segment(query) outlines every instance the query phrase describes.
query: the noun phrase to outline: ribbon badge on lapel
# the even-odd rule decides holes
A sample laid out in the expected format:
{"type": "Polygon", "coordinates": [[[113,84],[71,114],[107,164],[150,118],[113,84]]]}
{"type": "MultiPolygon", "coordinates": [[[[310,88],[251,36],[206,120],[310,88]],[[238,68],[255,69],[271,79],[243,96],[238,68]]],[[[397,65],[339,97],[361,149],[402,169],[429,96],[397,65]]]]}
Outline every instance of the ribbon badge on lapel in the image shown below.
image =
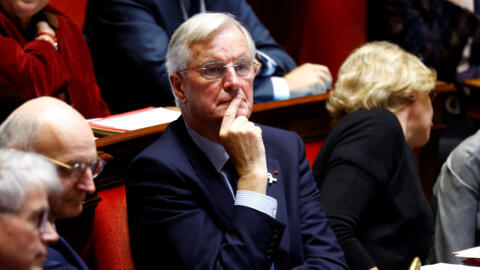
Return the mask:
{"type": "MultiPolygon", "coordinates": [[[[269,185],[270,184],[272,184],[277,182],[277,178],[273,177],[274,176],[270,173],[267,173],[267,177],[269,185]]],[[[277,171],[275,169],[275,175],[277,171]]]]}

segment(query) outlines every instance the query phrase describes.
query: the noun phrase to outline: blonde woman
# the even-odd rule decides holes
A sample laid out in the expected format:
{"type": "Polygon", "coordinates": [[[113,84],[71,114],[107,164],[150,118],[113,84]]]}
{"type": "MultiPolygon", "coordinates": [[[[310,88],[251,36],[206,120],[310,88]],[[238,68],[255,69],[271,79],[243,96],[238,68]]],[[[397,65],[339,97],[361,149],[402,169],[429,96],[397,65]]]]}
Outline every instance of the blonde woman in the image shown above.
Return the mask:
{"type": "Polygon", "coordinates": [[[316,160],[313,168],[317,183],[321,191],[321,199],[334,231],[346,255],[347,261],[352,269],[407,269],[415,256],[425,258],[432,241],[433,231],[433,218],[427,201],[422,191],[415,155],[411,148],[424,146],[429,139],[433,113],[430,95],[434,93],[436,73],[428,68],[415,56],[406,52],[396,45],[386,42],[373,42],[365,45],[355,51],[349,56],[340,69],[335,89],[329,97],[327,108],[336,124],[330,133],[316,160]]]}

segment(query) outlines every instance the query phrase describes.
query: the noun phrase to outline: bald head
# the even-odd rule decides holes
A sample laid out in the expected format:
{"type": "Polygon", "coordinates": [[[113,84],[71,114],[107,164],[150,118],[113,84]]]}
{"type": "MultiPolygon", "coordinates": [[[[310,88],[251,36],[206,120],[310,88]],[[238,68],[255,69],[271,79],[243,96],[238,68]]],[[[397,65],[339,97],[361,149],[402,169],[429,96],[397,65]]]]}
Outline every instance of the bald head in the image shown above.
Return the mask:
{"type": "MultiPolygon", "coordinates": [[[[90,164],[96,160],[96,148],[93,133],[87,122],[81,114],[63,101],[50,97],[40,97],[26,102],[15,110],[0,127],[0,146],[17,149],[34,151],[45,156],[71,166],[80,163],[90,164]]],[[[59,166],[59,172],[65,192],[62,197],[50,198],[52,218],[74,217],[82,212],[82,204],[86,195],[95,191],[91,171],[86,169],[79,181],[73,182],[70,177],[71,171],[59,166]]]]}
{"type": "Polygon", "coordinates": [[[33,150],[43,154],[38,147],[42,148],[51,146],[56,146],[56,140],[62,141],[68,139],[70,136],[77,137],[90,141],[90,145],[94,143],[93,134],[88,124],[81,114],[64,102],[58,99],[50,97],[40,97],[27,101],[10,114],[0,127],[0,146],[24,150],[33,150]],[[41,134],[49,135],[43,137],[41,134]]]}

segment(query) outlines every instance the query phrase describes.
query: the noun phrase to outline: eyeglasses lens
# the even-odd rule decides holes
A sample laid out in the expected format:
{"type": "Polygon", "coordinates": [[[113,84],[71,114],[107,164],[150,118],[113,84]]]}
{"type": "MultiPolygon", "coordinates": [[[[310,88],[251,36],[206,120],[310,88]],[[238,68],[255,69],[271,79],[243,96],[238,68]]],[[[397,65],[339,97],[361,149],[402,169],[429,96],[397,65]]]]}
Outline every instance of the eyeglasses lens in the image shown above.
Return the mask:
{"type": "Polygon", "coordinates": [[[77,163],[72,167],[71,174],[70,176],[72,181],[75,182],[79,180],[85,172],[86,169],[90,169],[92,176],[94,179],[100,174],[103,169],[104,165],[103,161],[100,159],[96,160],[90,164],[84,163],[77,163]]]}
{"type": "Polygon", "coordinates": [[[228,67],[233,67],[238,77],[246,77],[250,75],[253,65],[251,61],[241,61],[231,65],[225,65],[222,63],[212,63],[204,65],[201,69],[203,77],[209,80],[217,80],[223,78],[226,72],[228,67]]]}

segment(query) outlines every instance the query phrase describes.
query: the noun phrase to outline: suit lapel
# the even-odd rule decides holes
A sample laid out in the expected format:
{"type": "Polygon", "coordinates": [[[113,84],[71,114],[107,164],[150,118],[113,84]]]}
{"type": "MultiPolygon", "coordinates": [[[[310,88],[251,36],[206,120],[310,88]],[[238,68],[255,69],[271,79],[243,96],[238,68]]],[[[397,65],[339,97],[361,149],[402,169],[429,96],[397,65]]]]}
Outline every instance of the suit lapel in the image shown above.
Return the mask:
{"type": "Polygon", "coordinates": [[[194,177],[191,179],[195,182],[202,192],[205,199],[209,202],[209,206],[213,208],[215,212],[221,219],[223,227],[229,224],[233,209],[234,202],[231,194],[226,184],[222,175],[218,173],[204,153],[198,148],[186,131],[185,125],[182,118],[172,123],[173,129],[182,146],[185,153],[189,160],[190,164],[194,171],[194,177]]]}
{"type": "Polygon", "coordinates": [[[276,178],[276,182],[271,183],[267,183],[267,195],[276,199],[277,201],[277,207],[276,220],[284,224],[287,224],[287,220],[288,216],[287,217],[286,207],[284,186],[281,169],[278,160],[274,159],[267,158],[267,169],[270,174],[275,178],[276,178]]]}

